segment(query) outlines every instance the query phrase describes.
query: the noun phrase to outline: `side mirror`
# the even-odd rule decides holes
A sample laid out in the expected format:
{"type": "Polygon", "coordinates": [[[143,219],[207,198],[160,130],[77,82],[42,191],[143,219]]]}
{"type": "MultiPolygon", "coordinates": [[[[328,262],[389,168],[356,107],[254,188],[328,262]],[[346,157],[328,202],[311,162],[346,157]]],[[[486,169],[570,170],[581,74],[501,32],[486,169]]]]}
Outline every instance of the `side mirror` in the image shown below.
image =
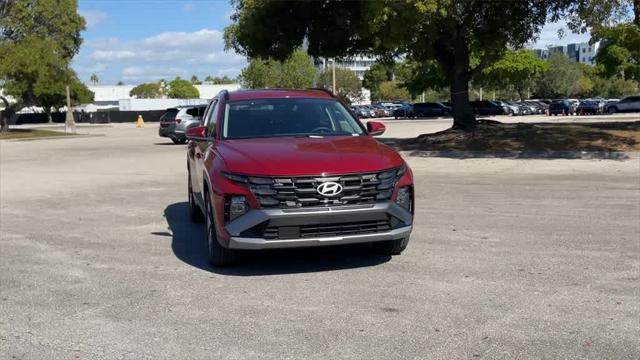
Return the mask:
{"type": "Polygon", "coordinates": [[[366,125],[369,135],[374,136],[382,135],[385,132],[386,128],[384,124],[380,122],[372,121],[366,123],[366,125]]]}
{"type": "Polygon", "coordinates": [[[204,126],[196,126],[187,129],[185,135],[187,139],[197,141],[205,141],[209,140],[206,135],[206,130],[208,129],[204,126]]]}

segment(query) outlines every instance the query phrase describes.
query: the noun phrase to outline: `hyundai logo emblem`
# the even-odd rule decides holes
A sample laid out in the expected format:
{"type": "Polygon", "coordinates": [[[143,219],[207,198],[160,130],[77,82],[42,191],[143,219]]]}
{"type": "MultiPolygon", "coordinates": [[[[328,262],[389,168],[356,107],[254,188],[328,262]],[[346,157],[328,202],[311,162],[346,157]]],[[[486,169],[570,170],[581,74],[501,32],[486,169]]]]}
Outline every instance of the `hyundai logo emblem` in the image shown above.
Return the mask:
{"type": "Polygon", "coordinates": [[[338,183],[334,182],[324,182],[317,187],[317,192],[321,195],[326,196],[328,197],[337,195],[341,193],[343,189],[342,185],[338,183]]]}

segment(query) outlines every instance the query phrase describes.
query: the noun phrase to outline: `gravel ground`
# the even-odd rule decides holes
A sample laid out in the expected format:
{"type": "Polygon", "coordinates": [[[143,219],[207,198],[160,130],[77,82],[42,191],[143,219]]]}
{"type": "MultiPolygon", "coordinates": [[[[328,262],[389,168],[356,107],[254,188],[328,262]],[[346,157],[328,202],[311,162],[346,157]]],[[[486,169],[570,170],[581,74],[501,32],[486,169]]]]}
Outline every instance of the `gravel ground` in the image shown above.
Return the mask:
{"type": "MultiPolygon", "coordinates": [[[[156,137],[157,123],[140,130],[127,125],[81,127],[79,131],[106,136],[19,142],[0,142],[0,358],[176,359],[247,358],[459,359],[499,358],[640,359],[640,160],[636,157],[628,161],[407,158],[416,178],[417,210],[412,241],[404,254],[393,258],[377,256],[366,246],[246,253],[239,266],[221,272],[207,267],[203,228],[187,220],[185,148],[156,137]]],[[[394,137],[435,131],[447,121],[388,122],[388,135],[394,137]]]]}

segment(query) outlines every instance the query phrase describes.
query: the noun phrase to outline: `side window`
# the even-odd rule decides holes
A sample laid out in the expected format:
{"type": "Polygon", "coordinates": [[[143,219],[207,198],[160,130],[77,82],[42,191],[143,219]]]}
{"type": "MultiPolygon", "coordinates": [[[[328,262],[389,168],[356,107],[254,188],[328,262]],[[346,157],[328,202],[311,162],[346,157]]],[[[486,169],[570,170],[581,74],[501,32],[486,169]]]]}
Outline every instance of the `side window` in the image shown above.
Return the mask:
{"type": "Polygon", "coordinates": [[[214,99],[210,105],[208,109],[209,109],[207,114],[206,115],[205,124],[203,125],[207,127],[207,135],[212,137],[214,132],[217,120],[217,116],[220,102],[219,103],[218,99],[214,99]]]}
{"type": "Polygon", "coordinates": [[[193,117],[199,117],[198,108],[191,108],[186,110],[187,114],[188,114],[193,117]]]}

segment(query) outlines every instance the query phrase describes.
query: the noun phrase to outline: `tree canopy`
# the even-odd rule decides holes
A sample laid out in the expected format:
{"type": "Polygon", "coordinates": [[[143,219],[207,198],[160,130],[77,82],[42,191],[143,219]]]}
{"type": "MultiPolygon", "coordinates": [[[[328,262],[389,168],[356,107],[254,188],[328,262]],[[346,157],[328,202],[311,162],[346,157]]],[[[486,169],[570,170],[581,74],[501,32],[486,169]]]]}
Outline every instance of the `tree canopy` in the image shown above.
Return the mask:
{"type": "Polygon", "coordinates": [[[390,101],[403,100],[410,100],[411,96],[408,90],[402,86],[402,84],[398,81],[386,81],[380,84],[378,92],[379,100],[386,100],[390,101]]]}
{"type": "Polygon", "coordinates": [[[145,98],[149,99],[156,98],[161,98],[163,95],[162,87],[160,83],[144,83],[139,85],[138,85],[131,90],[129,94],[130,96],[138,98],[145,98]]]}
{"type": "Polygon", "coordinates": [[[531,50],[521,50],[519,51],[507,51],[502,58],[489,67],[484,70],[480,76],[481,82],[493,88],[500,87],[512,87],[518,94],[521,100],[525,99],[528,92],[535,84],[535,79],[549,70],[549,66],[547,62],[539,58],[531,50]]]}
{"type": "MultiPolygon", "coordinates": [[[[75,103],[92,101],[93,95],[80,81],[70,66],[71,59],[78,52],[81,41],[80,32],[85,28],[85,21],[77,12],[77,0],[13,0],[3,2],[0,6],[0,82],[4,85],[5,93],[17,98],[14,108],[4,112],[14,112],[15,108],[33,105],[42,106],[49,116],[52,108],[63,106],[66,102],[66,86],[70,86],[72,101],[75,103]]],[[[3,116],[3,129],[5,129],[7,116],[3,116]]]]}
{"type": "Polygon", "coordinates": [[[169,81],[167,95],[171,98],[185,99],[192,98],[199,98],[200,95],[198,89],[189,81],[181,79],[178,76],[177,78],[170,82],[169,81]]]}
{"type": "Polygon", "coordinates": [[[211,77],[213,76],[209,75],[204,79],[205,82],[209,82],[215,84],[231,84],[235,82],[236,80],[230,78],[226,75],[225,75],[221,77],[215,76],[217,77],[211,77]]]}
{"type": "Polygon", "coordinates": [[[632,23],[625,23],[610,27],[600,27],[594,30],[594,41],[601,41],[599,50],[595,57],[600,72],[604,75],[610,77],[619,77],[623,79],[635,80],[640,83],[640,27],[632,23]]]}
{"type": "Polygon", "coordinates": [[[548,19],[557,19],[573,2],[569,0],[527,0],[509,2],[508,7],[502,1],[460,0],[395,0],[373,1],[366,0],[340,1],[331,0],[304,2],[292,0],[235,0],[235,13],[231,16],[233,24],[225,29],[226,46],[250,57],[273,57],[282,60],[305,42],[310,56],[339,57],[363,53],[377,54],[389,58],[401,55],[418,64],[434,60],[442,71],[449,85],[453,104],[454,126],[462,128],[472,127],[476,123],[469,104],[468,84],[480,72],[502,57],[508,47],[519,48],[536,36],[548,19]]]}
{"type": "MultiPolygon", "coordinates": [[[[360,80],[352,70],[341,68],[335,68],[336,88],[335,94],[339,99],[348,104],[352,103],[354,101],[359,101],[362,97],[362,84],[360,80]]],[[[333,84],[333,73],[332,69],[328,69],[320,74],[318,81],[318,85],[327,89],[331,88],[333,84]]]]}
{"type": "Polygon", "coordinates": [[[316,71],[311,58],[307,53],[301,50],[295,50],[292,54],[282,61],[271,59],[267,59],[255,58],[251,60],[247,67],[243,69],[239,77],[242,85],[248,88],[281,88],[304,89],[312,87],[315,83],[316,71]]]}

